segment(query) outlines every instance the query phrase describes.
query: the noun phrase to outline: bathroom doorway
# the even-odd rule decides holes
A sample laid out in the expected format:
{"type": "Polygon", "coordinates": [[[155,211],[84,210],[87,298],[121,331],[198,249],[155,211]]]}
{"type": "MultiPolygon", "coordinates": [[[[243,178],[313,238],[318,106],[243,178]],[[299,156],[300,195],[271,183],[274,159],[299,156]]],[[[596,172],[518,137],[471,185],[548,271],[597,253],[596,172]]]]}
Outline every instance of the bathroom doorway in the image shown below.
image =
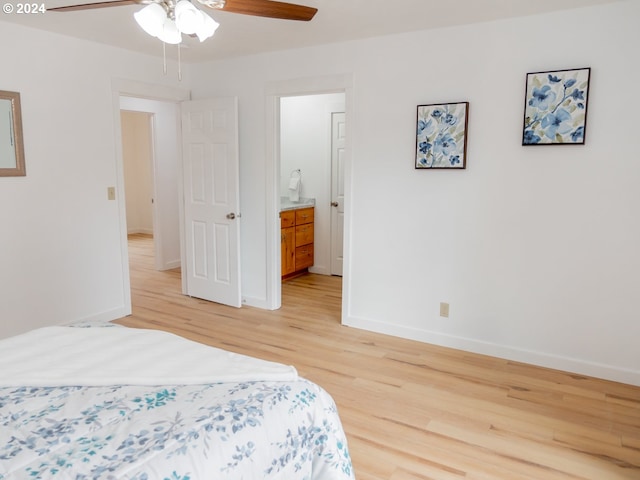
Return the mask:
{"type": "Polygon", "coordinates": [[[335,93],[280,97],[280,197],[282,206],[292,207],[314,205],[314,261],[308,272],[313,274],[342,276],[342,255],[344,211],[344,159],[346,123],[345,116],[345,92],[335,93]],[[299,177],[299,182],[291,181],[299,177]],[[291,188],[297,184],[297,190],[291,188]]]}
{"type": "MultiPolygon", "coordinates": [[[[289,179],[290,170],[283,170],[280,165],[281,161],[281,99],[293,97],[310,97],[333,93],[340,93],[344,95],[344,111],[347,124],[352,121],[353,103],[353,74],[343,74],[283,80],[266,84],[265,94],[267,118],[266,127],[267,134],[266,155],[266,190],[265,201],[267,214],[266,271],[267,277],[265,307],[272,310],[280,308],[282,297],[281,258],[282,236],[280,216],[280,201],[282,193],[282,171],[289,179]]],[[[351,214],[350,209],[352,190],[351,181],[351,137],[350,126],[345,139],[344,168],[345,202],[343,243],[344,247],[344,265],[342,277],[336,277],[341,283],[341,299],[342,311],[341,320],[347,316],[350,308],[350,290],[351,214]]],[[[322,204],[322,199],[316,197],[316,207],[327,209],[331,208],[330,193],[326,193],[322,204]]],[[[326,192],[330,192],[330,173],[326,177],[326,192]]],[[[307,112],[304,112],[300,121],[306,121],[307,112]]],[[[301,171],[304,183],[305,173],[301,171]]],[[[331,275],[322,275],[328,279],[331,275]]]]}

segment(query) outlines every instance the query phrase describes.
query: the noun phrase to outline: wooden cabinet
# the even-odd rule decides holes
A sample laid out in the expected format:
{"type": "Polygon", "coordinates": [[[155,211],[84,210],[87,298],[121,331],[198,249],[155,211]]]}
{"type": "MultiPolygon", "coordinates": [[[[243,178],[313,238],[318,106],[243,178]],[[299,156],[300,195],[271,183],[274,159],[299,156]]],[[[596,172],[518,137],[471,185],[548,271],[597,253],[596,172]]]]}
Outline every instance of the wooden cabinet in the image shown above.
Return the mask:
{"type": "Polygon", "coordinates": [[[281,223],[281,272],[283,279],[297,275],[307,270],[314,262],[314,207],[308,207],[299,209],[284,211],[280,213],[281,223]]]}
{"type": "Polygon", "coordinates": [[[281,212],[281,275],[284,277],[291,274],[295,271],[295,211],[287,211],[285,212],[281,212]]]}

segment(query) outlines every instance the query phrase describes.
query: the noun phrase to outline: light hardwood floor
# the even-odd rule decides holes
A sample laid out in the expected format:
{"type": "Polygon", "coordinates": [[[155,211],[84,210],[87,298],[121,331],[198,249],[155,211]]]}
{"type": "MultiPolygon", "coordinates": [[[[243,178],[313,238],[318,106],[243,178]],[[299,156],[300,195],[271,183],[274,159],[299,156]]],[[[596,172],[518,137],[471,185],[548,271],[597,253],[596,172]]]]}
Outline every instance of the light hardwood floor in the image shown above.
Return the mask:
{"type": "Polygon", "coordinates": [[[130,239],[133,315],[117,322],[128,326],[167,330],[196,341],[269,360],[295,365],[301,375],[323,386],[335,399],[348,439],[357,480],[564,479],[590,479],[597,480],[640,479],[640,388],[357,330],[340,325],[341,279],[313,274],[283,284],[283,307],[276,312],[247,307],[237,309],[181,296],[179,271],[154,272],[150,238],[136,235],[130,239]]]}

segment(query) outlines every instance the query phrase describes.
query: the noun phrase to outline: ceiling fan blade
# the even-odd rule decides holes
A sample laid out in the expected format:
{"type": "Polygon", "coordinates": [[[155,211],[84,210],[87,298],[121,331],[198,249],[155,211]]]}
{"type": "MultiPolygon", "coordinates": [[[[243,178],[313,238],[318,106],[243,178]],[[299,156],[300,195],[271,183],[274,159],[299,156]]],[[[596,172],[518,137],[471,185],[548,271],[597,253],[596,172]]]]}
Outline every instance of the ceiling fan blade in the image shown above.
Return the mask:
{"type": "Polygon", "coordinates": [[[227,12],[289,20],[310,21],[317,12],[316,8],[293,4],[269,0],[226,0],[225,5],[220,10],[227,12]]]}
{"type": "Polygon", "coordinates": [[[115,1],[97,2],[98,3],[81,4],[65,6],[53,8],[47,8],[47,11],[72,11],[93,9],[110,7],[126,5],[135,5],[143,2],[132,0],[113,0],[115,1]]]}

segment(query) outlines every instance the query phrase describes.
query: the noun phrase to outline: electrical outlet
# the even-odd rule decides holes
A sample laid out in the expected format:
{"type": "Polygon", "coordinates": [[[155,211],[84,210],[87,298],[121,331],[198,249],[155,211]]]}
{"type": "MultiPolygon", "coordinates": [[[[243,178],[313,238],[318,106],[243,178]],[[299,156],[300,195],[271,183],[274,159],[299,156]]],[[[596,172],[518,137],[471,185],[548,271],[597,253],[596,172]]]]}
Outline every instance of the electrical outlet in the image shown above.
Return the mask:
{"type": "Polygon", "coordinates": [[[115,187],[111,186],[112,187],[108,187],[107,191],[108,195],[108,200],[116,200],[115,187]]]}
{"type": "Polygon", "coordinates": [[[440,316],[443,317],[448,318],[449,316],[449,303],[443,302],[441,302],[440,305],[440,316]]]}

